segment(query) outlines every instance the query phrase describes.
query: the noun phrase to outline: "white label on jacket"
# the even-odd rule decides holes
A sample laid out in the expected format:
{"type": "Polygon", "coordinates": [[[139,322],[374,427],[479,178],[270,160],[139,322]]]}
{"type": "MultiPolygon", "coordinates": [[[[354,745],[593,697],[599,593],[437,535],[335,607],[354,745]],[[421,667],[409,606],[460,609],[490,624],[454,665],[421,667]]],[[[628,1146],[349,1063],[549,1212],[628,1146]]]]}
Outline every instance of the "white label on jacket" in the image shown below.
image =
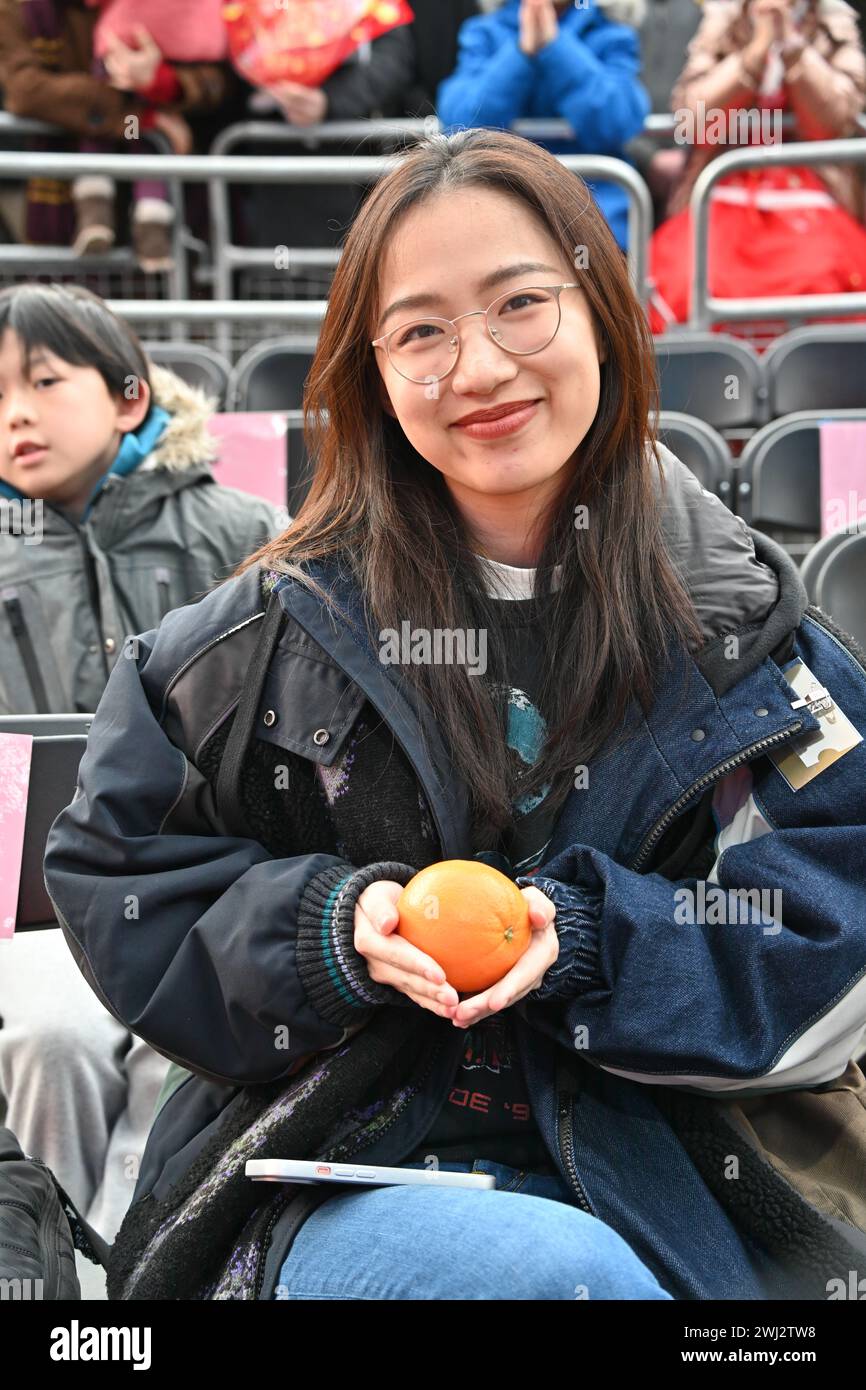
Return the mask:
{"type": "Polygon", "coordinates": [[[798,791],[862,741],[862,736],[851,723],[830,694],[799,658],[782,670],[783,674],[798,696],[793,708],[807,708],[819,721],[820,729],[790,742],[782,749],[769,752],[769,757],[792,790],[798,791]]]}

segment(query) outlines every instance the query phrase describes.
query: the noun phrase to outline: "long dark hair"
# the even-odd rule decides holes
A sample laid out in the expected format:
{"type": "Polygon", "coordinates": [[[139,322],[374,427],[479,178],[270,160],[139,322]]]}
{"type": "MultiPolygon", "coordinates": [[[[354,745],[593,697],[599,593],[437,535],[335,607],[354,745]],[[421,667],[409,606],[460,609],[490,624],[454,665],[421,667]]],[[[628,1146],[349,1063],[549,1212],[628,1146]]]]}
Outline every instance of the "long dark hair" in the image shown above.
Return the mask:
{"type": "Polygon", "coordinates": [[[667,557],[655,484],[664,485],[649,416],[658,404],[652,341],[644,313],[632,289],[622,253],[584,183],[545,150],[511,133],[472,128],[449,136],[434,134],[403,151],[398,165],[371,189],[347,233],[304,393],[304,435],[315,471],[308,495],[287,530],[242,562],[235,575],[256,563],[295,577],[327,602],[328,596],[304,571],[305,562],[338,555],[360,587],[374,628],[398,630],[403,619],[428,630],[488,629],[488,680],[480,680],[463,665],[418,664],[402,668],[426,698],[473,799],[473,822],[478,848],[492,846],[513,817],[514,764],[503,736],[503,635],[466,527],[441,475],[410,444],[398,422],[382,406],[372,339],[383,251],[402,215],[442,189],[481,186],[506,193],[540,216],[571,265],[576,245],[586,246],[588,269],[577,272],[607,351],[601,370],[600,406],[558,497],[544,516],[535,586],[546,636],[546,660],[535,699],[549,729],[539,762],[519,786],[522,795],[550,783],[557,808],[572,786],[575,766],[585,764],[622,722],[632,696],[648,710],[671,637],[689,648],[704,640],[689,597],[667,557]],[[576,530],[573,513],[578,504],[588,505],[591,525],[576,530]],[[562,564],[560,587],[550,586],[556,564],[562,564]]]}

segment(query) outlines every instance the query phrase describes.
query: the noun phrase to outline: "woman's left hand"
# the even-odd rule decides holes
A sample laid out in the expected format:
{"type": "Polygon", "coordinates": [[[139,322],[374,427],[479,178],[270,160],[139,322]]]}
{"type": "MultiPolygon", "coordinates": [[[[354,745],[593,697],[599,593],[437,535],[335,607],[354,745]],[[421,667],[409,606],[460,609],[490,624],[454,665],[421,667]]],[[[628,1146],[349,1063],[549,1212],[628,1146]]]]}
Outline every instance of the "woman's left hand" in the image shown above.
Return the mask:
{"type": "Polygon", "coordinates": [[[554,903],[537,888],[530,886],[519,889],[529,904],[532,937],[525,952],[507,974],[485,991],[459,1002],[451,1019],[455,1026],[465,1028],[510,1006],[532,990],[539,987],[546,972],[559,956],[559,941],[555,926],[556,907],[554,903]]]}
{"type": "Polygon", "coordinates": [[[111,36],[109,46],[102,57],[110,85],[122,91],[144,91],[151,86],[162,61],[162,51],[143,25],[136,25],[137,48],[128,47],[116,34],[111,36]]]}

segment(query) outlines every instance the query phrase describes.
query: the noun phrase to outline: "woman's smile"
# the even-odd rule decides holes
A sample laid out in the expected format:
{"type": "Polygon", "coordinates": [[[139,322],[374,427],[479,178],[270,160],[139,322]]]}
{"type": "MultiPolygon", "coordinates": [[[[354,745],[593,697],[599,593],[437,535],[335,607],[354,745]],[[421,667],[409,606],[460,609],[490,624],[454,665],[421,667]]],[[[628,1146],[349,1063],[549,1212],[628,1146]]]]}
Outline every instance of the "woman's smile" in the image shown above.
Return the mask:
{"type": "Polygon", "coordinates": [[[472,438],[481,440],[496,439],[504,435],[510,435],[521,429],[535,417],[542,402],[538,400],[522,405],[495,419],[475,420],[468,423],[456,422],[454,427],[459,428],[472,438]]]}

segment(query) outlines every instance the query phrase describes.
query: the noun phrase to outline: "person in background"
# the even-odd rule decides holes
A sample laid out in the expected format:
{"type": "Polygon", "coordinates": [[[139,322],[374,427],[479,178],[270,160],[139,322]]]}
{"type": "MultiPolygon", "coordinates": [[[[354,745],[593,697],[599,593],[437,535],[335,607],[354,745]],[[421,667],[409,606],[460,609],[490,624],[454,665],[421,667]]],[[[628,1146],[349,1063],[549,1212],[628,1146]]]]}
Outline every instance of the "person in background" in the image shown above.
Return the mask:
{"type": "MultiPolygon", "coordinates": [[[[222,0],[187,0],[179,14],[175,0],[85,0],[89,7],[99,12],[94,34],[93,75],[122,92],[146,91],[154,105],[152,117],[160,116],[160,129],[169,137],[174,153],[192,153],[193,133],[185,119],[172,106],[182,93],[176,63],[221,63],[227,55],[227,38],[222,16],[222,0]]],[[[172,227],[175,216],[167,185],[162,180],[136,180],[132,187],[131,236],[139,267],[148,273],[173,270],[172,227]]],[[[74,247],[81,254],[104,254],[115,242],[115,187],[112,180],[104,177],[81,182],[94,185],[92,219],[84,222],[74,247]]],[[[82,152],[152,153],[152,147],[138,138],[126,138],[119,146],[97,140],[82,141],[82,152]]]]}
{"type": "MultiPolygon", "coordinates": [[[[647,0],[647,14],[640,28],[641,78],[651,97],[651,113],[669,115],[671,93],[682,68],[683,55],[701,20],[701,0],[647,0]]],[[[626,152],[646,181],[653,197],[655,224],[663,220],[671,187],[682,174],[686,153],[681,146],[662,141],[656,135],[640,133],[626,145],[626,152]]]]}
{"type": "MultiPolygon", "coordinates": [[[[510,127],[516,121],[529,118],[561,118],[569,122],[575,133],[574,139],[541,142],[553,153],[597,154],[625,158],[624,146],[641,128],[650,108],[650,98],[639,80],[640,62],[636,29],[644,16],[644,0],[621,0],[583,5],[545,0],[508,0],[499,8],[466,21],[461,31],[457,67],[441,85],[437,95],[438,114],[446,132],[460,126],[510,127]]],[[[627,250],[627,194],[618,186],[590,180],[589,185],[622,250],[627,250]]]]}
{"type": "MultiPolygon", "coordinates": [[[[412,88],[416,61],[412,25],[400,25],[361,46],[317,88],[288,81],[266,90],[249,88],[249,106],[251,113],[268,115],[300,128],[329,121],[357,121],[404,116],[412,88]]],[[[368,186],[339,185],[271,186],[246,185],[238,202],[245,244],[325,247],[334,242],[334,229],[346,226],[368,186]]],[[[347,141],[324,145],[294,144],[281,152],[302,155],[306,153],[351,154],[370,150],[347,141]]],[[[273,154],[274,145],[254,147],[273,154]]]]}
{"type": "MultiPolygon", "coordinates": [[[[213,403],[168,371],[150,364],[133,332],[95,295],[79,287],[24,285],[0,291],[0,502],[7,517],[28,500],[42,503],[39,532],[0,527],[0,714],[93,712],[116,662],[128,658],[123,634],[157,628],[166,612],[199,598],[248,552],[286,525],[279,508],[215,482],[211,467],[216,442],[205,427],[213,403]]],[[[136,1169],[168,1063],[113,1015],[86,984],[60,931],[37,931],[0,942],[0,1099],[8,1105],[6,1121],[26,1151],[45,1159],[99,1233],[111,1241],[132,1195],[136,1169]]]]}
{"type": "MultiPolygon", "coordinates": [[[[650,273],[655,286],[650,308],[653,331],[661,334],[670,323],[688,320],[691,273],[691,193],[699,173],[721,152],[743,143],[828,140],[857,135],[866,93],[866,64],[855,12],[842,0],[707,0],[701,25],[689,47],[685,66],[670,98],[675,114],[690,116],[694,130],[683,175],[671,194],[668,219],[654,233],[650,246],[650,273]],[[786,113],[793,117],[793,130],[783,131],[781,122],[786,113]],[[751,125],[743,116],[755,113],[751,125]]],[[[712,294],[721,298],[851,292],[866,288],[866,238],[863,172],[857,165],[772,165],[727,175],[712,189],[709,231],[709,286],[712,294]]],[[[716,326],[716,330],[749,336],[742,323],[716,326]]],[[[781,332],[786,325],[762,323],[762,330],[781,332]]]]}
{"type": "Polygon", "coordinates": [[[412,7],[415,17],[411,30],[415,52],[414,88],[406,99],[404,114],[408,117],[422,117],[436,114],[436,94],[441,83],[454,69],[457,60],[459,31],[466,20],[475,16],[485,8],[475,0],[412,0],[412,7]]]}
{"type": "MultiPolygon", "coordinates": [[[[186,121],[219,109],[231,93],[232,78],[226,65],[213,63],[179,63],[168,68],[150,46],[137,50],[115,44],[109,64],[109,82],[102,81],[92,73],[94,32],[99,12],[85,0],[0,0],[0,78],[6,110],[14,115],[56,123],[84,140],[125,141],[132,129],[142,132],[154,127],[164,133],[177,153],[189,148],[186,121]]],[[[73,183],[72,200],[65,180],[30,180],[26,225],[27,240],[38,244],[77,245],[85,250],[91,239],[90,227],[111,230],[111,181],[92,177],[73,183]]],[[[56,137],[42,146],[56,151],[56,137]]],[[[142,243],[152,240],[142,232],[142,243]]]]}

